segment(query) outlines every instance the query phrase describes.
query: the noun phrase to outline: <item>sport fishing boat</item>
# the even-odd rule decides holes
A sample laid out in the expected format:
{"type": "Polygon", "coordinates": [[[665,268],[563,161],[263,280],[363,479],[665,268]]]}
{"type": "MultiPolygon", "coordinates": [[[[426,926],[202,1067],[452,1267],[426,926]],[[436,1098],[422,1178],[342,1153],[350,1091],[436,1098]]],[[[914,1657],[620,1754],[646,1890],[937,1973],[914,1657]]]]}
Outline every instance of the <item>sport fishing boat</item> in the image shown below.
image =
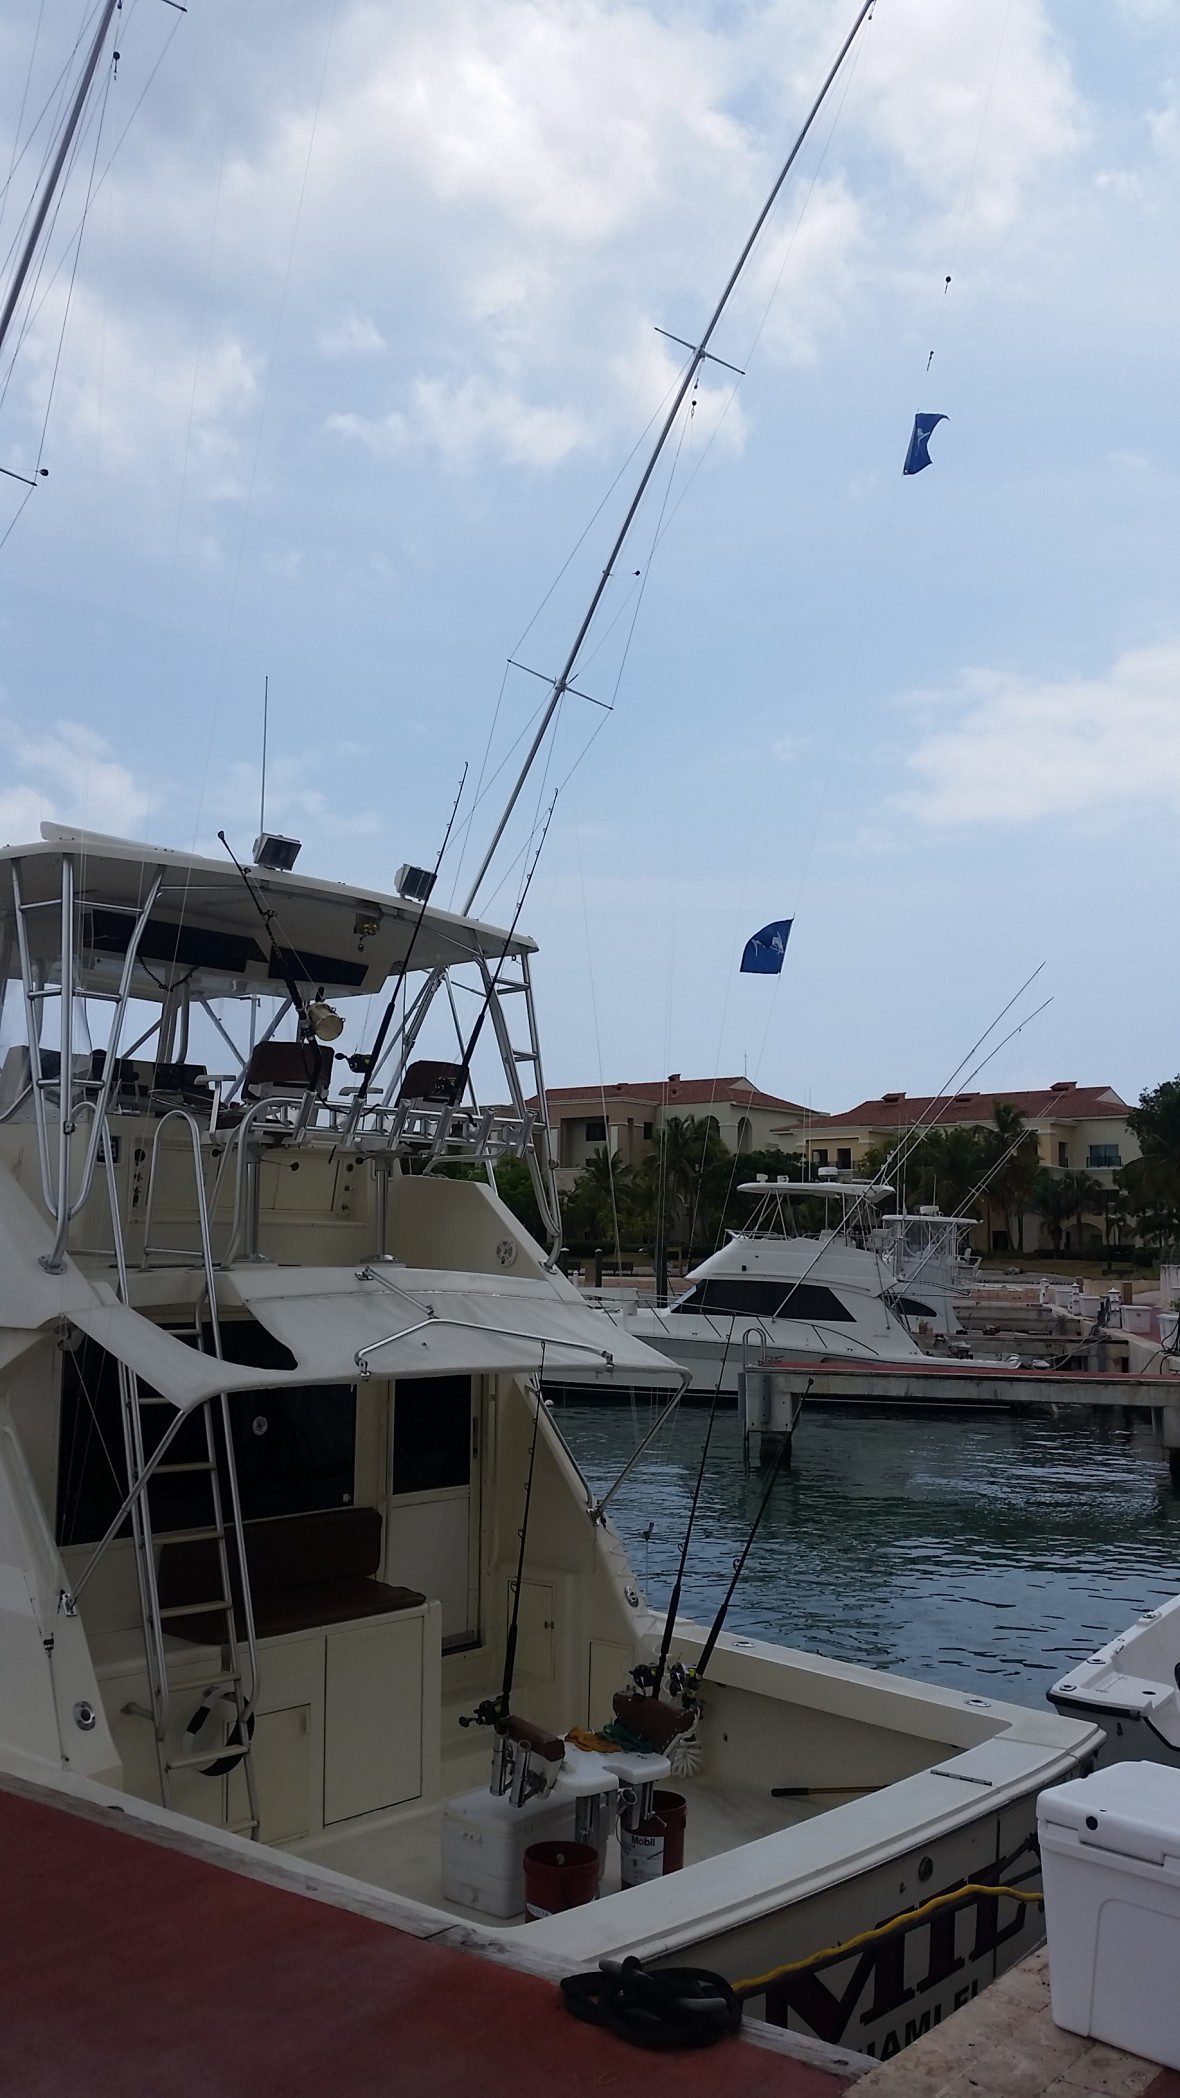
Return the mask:
{"type": "MultiPolygon", "coordinates": [[[[865,1180],[758,1180],[742,1184],[737,1191],[755,1202],[749,1222],[686,1276],[684,1289],[666,1308],[631,1297],[613,1315],[619,1331],[660,1353],[685,1373],[691,1394],[737,1398],[740,1378],[752,1352],[788,1356],[795,1361],[849,1359],[871,1364],[923,1358],[906,1314],[921,1303],[933,1329],[938,1309],[904,1287],[884,1254],[874,1246],[873,1214],[893,1190],[865,1180]]],[[[576,1365],[571,1373],[547,1374],[546,1389],[581,1397],[591,1384],[576,1365]]],[[[628,1383],[620,1367],[613,1381],[618,1389],[628,1383]]]]}
{"type": "Polygon", "coordinates": [[[962,1303],[978,1279],[979,1257],[966,1250],[970,1232],[979,1221],[971,1215],[946,1215],[933,1205],[923,1205],[913,1212],[901,1211],[880,1217],[872,1238],[894,1280],[893,1306],[919,1335],[953,1339],[963,1331],[955,1303],[962,1303]]]}
{"type": "Polygon", "coordinates": [[[1102,1738],[1095,1726],[786,1649],[649,1607],[601,1497],[591,1493],[539,1392],[540,1377],[576,1364],[681,1382],[672,1365],[584,1303],[553,1263],[559,1228],[546,1141],[522,1095],[542,1087],[528,938],[405,894],[293,874],[291,841],[261,837],[248,866],[45,825],[41,840],[0,852],[0,975],[10,1022],[0,1082],[0,1762],[12,1780],[139,1828],[199,1829],[206,1856],[254,1854],[271,1882],[353,1899],[422,1936],[462,1928],[465,1943],[536,1968],[686,1957],[741,1983],[753,2007],[794,2029],[887,2054],[945,2015],[1036,1942],[1036,1794],[1086,1768],[1102,1738]],[[494,1190],[496,1165],[526,1158],[550,1247],[525,1231],[494,1190]],[[509,1107],[481,1107],[471,1078],[471,1038],[486,1013],[486,1036],[509,1107]],[[561,1909],[544,1879],[546,1845],[581,1860],[584,1901],[561,1909]],[[470,995],[479,1019],[447,1061],[433,1037],[470,995]],[[370,997],[387,1003],[372,1045],[345,1056],[332,1044],[364,1027],[370,997]],[[684,1811],[682,1870],[670,1837],[684,1811]]]}
{"type": "Polygon", "coordinates": [[[1074,1666],[1053,1685],[1047,1695],[1059,1714],[1102,1726],[1105,1736],[1102,1761],[1132,1759],[1167,1763],[1180,1767],[1180,1600],[1179,1596],[1143,1614],[1130,1628],[1074,1666]]]}

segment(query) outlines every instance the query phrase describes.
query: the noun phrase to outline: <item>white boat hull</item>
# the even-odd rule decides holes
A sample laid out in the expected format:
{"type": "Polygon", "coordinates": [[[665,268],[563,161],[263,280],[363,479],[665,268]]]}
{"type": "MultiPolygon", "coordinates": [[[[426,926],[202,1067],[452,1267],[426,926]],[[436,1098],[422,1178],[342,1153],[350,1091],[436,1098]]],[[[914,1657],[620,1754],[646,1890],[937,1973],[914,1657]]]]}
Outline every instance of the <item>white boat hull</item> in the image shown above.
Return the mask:
{"type": "Polygon", "coordinates": [[[1057,1681],[1047,1695],[1060,1714],[1101,1726],[1106,1738],[1101,1760],[1145,1760],[1180,1766],[1180,1687],[1176,1673],[1180,1664],[1180,1599],[1179,1595],[1159,1608],[1144,1614],[1137,1622],[1057,1681]]]}

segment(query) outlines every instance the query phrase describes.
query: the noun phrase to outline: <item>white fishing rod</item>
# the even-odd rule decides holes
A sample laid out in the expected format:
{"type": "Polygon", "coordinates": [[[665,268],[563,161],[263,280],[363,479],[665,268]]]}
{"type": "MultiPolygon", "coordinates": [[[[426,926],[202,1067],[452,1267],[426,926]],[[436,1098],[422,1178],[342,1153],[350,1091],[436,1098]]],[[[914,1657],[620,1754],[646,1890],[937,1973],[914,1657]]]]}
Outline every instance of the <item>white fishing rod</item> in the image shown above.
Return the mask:
{"type": "Polygon", "coordinates": [[[494,856],[563,697],[570,688],[583,649],[662,452],[704,362],[710,357],[709,345],[761,233],[803,145],[863,25],[873,10],[876,0],[863,0],[854,22],[817,95],[742,248],[697,346],[688,346],[693,352],[679,383],[562,668],[554,680],[536,732],[463,906],[464,914],[470,914],[494,856]]]}

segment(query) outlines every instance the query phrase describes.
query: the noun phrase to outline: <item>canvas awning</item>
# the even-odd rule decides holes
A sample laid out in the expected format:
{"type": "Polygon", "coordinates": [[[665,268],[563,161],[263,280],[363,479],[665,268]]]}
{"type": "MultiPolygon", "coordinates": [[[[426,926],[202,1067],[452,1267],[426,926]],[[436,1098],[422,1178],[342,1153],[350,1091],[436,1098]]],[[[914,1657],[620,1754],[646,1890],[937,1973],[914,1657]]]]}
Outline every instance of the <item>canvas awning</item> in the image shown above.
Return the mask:
{"type": "Polygon", "coordinates": [[[506,1368],[555,1372],[576,1369],[582,1374],[674,1387],[681,1374],[666,1358],[624,1333],[603,1313],[589,1307],[563,1277],[498,1278],[482,1274],[391,1266],[353,1272],[336,1269],[241,1268],[224,1276],[227,1301],[235,1298],[292,1351],[307,1375],[314,1363],[343,1362],[357,1375],[357,1354],[364,1354],[370,1373],[385,1376],[460,1373],[506,1368]]]}
{"type": "Polygon", "coordinates": [[[570,1285],[542,1277],[500,1282],[484,1275],[395,1268],[386,1271],[291,1267],[252,1267],[227,1271],[217,1279],[222,1315],[244,1308],[293,1354],[295,1366],[289,1369],[245,1365],[206,1355],[113,1297],[72,1307],[70,1321],[129,1367],[152,1389],[186,1411],[217,1393],[358,1381],[363,1353],[371,1374],[385,1378],[539,1370],[556,1373],[576,1368],[580,1376],[672,1388],[681,1374],[667,1359],[618,1330],[606,1316],[584,1304],[570,1285]]]}

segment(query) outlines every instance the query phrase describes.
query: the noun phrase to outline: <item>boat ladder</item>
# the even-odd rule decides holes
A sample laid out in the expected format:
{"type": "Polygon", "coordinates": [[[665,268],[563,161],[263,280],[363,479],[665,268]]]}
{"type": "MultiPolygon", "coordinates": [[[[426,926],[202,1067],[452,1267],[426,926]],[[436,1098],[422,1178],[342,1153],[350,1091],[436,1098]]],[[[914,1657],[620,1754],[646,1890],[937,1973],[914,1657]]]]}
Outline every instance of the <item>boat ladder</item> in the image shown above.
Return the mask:
{"type": "MultiPolygon", "coordinates": [[[[127,1711],[152,1723],[163,1804],[171,1805],[171,1779],[174,1772],[190,1768],[215,1777],[241,1767],[248,1800],[247,1832],[258,1837],[259,1811],[252,1742],[258,1682],[257,1645],[228,1397],[225,1391],[198,1403],[204,1431],[204,1448],[197,1455],[153,1463],[144,1435],[144,1413],[173,1403],[140,1390],[136,1374],[120,1361],[119,1383],[129,1491],[133,1546],[144,1633],[149,1706],[129,1705],[127,1711]],[[184,1738],[193,1744],[178,1756],[170,1747],[174,1694],[169,1675],[169,1625],[196,1617],[217,1621],[224,1671],[203,1686],[184,1738]],[[156,1547],[205,1544],[211,1594],[193,1601],[161,1604],[156,1547]],[[152,1480],[188,1475],[202,1505],[197,1522],[161,1530],[152,1523],[150,1495],[152,1480]],[[199,1746],[196,1736],[220,1707],[228,1723],[225,1736],[199,1746]]],[[[164,1122],[178,1118],[188,1126],[192,1143],[203,1287],[194,1312],[194,1337],[197,1348],[223,1358],[199,1132],[194,1116],[179,1108],[163,1118],[155,1133],[157,1145],[164,1122]]],[[[114,1173],[109,1162],[107,1171],[120,1295],[127,1302],[127,1276],[114,1173]]]]}

